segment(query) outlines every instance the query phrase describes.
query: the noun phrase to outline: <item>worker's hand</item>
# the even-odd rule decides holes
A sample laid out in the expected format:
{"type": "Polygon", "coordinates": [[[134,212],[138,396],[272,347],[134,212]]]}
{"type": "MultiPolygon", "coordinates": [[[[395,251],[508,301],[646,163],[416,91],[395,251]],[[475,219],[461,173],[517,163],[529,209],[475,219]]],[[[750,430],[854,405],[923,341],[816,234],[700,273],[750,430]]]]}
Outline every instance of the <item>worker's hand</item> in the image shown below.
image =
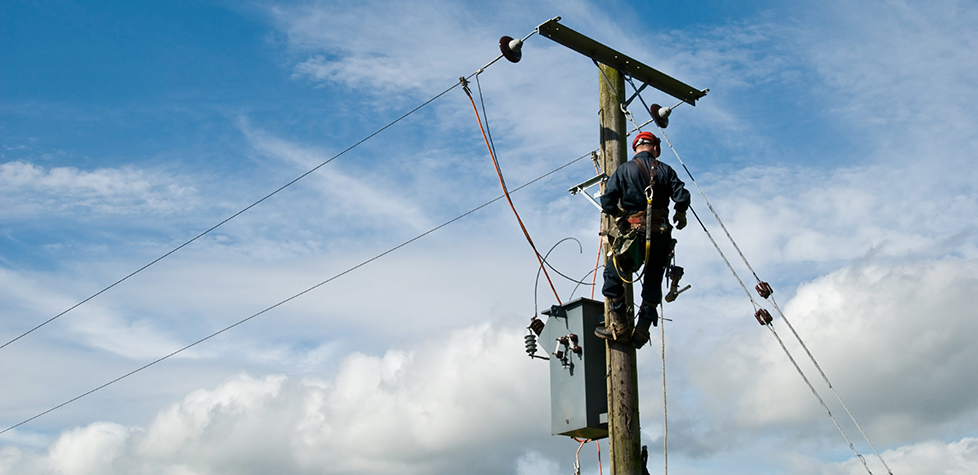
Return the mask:
{"type": "Polygon", "coordinates": [[[686,216],[685,212],[676,212],[674,216],[673,220],[676,225],[676,228],[680,230],[686,226],[687,222],[686,216]]]}

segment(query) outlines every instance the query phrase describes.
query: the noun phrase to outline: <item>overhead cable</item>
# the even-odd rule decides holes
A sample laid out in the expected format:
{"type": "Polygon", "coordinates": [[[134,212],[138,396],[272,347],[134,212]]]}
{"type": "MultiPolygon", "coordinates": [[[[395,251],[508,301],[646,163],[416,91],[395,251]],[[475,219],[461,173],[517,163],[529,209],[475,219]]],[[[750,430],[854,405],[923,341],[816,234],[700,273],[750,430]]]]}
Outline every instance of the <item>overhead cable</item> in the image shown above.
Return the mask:
{"type": "MultiPolygon", "coordinates": [[[[809,349],[781,309],[771,295],[767,295],[775,308],[820,374],[827,385],[844,409],[850,419],[870,446],[889,474],[892,475],[892,471],[886,463],[877,449],[849,409],[847,405],[833,386],[809,349]]],[[[691,174],[663,129],[659,127],[660,132],[705,200],[710,210],[743,261],[760,285],[764,283],[758,276],[710,203],[705,194],[691,174]]],[[[871,474],[864,458],[855,448],[824,402],[789,352],[772,325],[768,324],[767,326],[776,338],[790,360],[832,420],[866,470],[871,474]]],[[[757,310],[758,305],[738,275],[734,272],[735,275],[757,310]]],[[[727,262],[728,267],[733,271],[732,266],[727,262]]],[[[706,229],[701,221],[701,226],[706,229]]],[[[714,246],[719,249],[715,242],[714,246]]],[[[711,235],[710,240],[714,240],[711,235]]]]}
{"type": "MultiPolygon", "coordinates": [[[[495,198],[484,203],[389,249],[343,271],[323,281],[289,297],[254,314],[153,361],[86,392],[0,431],[3,434],[111,385],[129,377],[221,334],[302,296],[393,252],[430,234],[480,210],[504,198],[506,195],[500,195],[495,198]]],[[[587,153],[570,161],[513,189],[511,193],[516,192],[549,176],[591,155],[587,153]]]]}
{"type": "MultiPolygon", "coordinates": [[[[477,118],[478,125],[483,136],[505,197],[519,224],[525,238],[531,247],[550,286],[558,304],[561,304],[561,300],[547,271],[542,257],[536,248],[534,243],[530,235],[518,213],[510,197],[510,193],[507,188],[492,144],[487,134],[472,95],[468,87],[468,81],[464,78],[460,78],[460,82],[471,103],[477,118]]],[[[480,100],[481,98],[481,85],[480,87],[480,100]]],[[[476,77],[478,81],[478,73],[476,77]]]]}
{"type": "MultiPolygon", "coordinates": [[[[254,207],[302,179],[392,126],[451,91],[461,84],[456,83],[407,112],[350,146],[256,201],[180,245],[95,293],[77,303],[56,315],[0,345],[0,350],[19,340],[95,298],[192,243],[254,207]]],[[[480,73],[504,56],[500,55],[475,72],[465,77],[468,79],[480,73]]],[[[535,30],[524,38],[524,40],[534,34],[535,30]]]]}
{"type": "MultiPolygon", "coordinates": [[[[892,471],[829,380],[809,349],[774,299],[768,286],[768,293],[760,295],[768,298],[816,368],[847,414],[888,472],[892,475],[892,471]]],[[[730,233],[714,208],[682,159],[673,145],[662,127],[656,124],[662,136],[705,201],[709,209],[731,243],[759,285],[758,293],[761,285],[767,286],[759,277],[730,233]]],[[[814,387],[794,359],[769,321],[766,325],[777,340],[791,362],[829,416],[868,473],[872,473],[869,468],[864,457],[858,452],[814,387]]],[[[694,211],[692,212],[724,261],[747,295],[756,311],[759,306],[710,233],[694,211]]],[[[629,77],[629,82],[636,91],[636,95],[646,110],[653,113],[641,96],[639,91],[629,77]]]]}
{"type": "MultiPolygon", "coordinates": [[[[573,237],[565,237],[553,245],[543,257],[543,263],[560,276],[576,284],[568,299],[571,300],[577,288],[581,285],[590,285],[583,281],[587,276],[579,280],[573,278],[559,271],[552,265],[548,259],[550,254],[563,242],[573,240],[578,244],[580,253],[583,253],[583,248],[579,240],[573,237]]],[[[539,278],[542,271],[543,273],[543,264],[537,268],[537,273],[534,282],[534,315],[538,315],[538,296],[539,278]]]]}

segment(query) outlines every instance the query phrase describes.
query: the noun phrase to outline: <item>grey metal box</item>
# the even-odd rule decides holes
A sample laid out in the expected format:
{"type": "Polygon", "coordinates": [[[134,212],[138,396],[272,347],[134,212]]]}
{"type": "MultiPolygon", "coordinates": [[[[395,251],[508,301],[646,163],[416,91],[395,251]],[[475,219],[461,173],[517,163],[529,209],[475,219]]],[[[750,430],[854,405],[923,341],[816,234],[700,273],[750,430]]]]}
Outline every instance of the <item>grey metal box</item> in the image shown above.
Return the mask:
{"type": "Polygon", "coordinates": [[[594,439],[607,437],[606,343],[594,335],[594,329],[604,322],[604,302],[581,298],[561,306],[555,306],[543,313],[549,317],[540,337],[540,344],[550,355],[552,434],[594,439]],[[580,346],[580,354],[573,351],[573,346],[580,346]],[[563,354],[563,358],[555,356],[559,349],[563,354]],[[567,337],[566,344],[559,341],[562,337],[567,337]],[[576,336],[576,343],[571,335],[576,336]]]}

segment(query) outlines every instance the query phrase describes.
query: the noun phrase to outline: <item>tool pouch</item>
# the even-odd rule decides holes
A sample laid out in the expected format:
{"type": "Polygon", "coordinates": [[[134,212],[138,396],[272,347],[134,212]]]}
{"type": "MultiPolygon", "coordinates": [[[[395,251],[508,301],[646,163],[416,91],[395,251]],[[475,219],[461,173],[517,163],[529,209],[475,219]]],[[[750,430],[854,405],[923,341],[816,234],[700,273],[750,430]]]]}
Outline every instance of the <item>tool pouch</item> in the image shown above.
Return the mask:
{"type": "Polygon", "coordinates": [[[626,232],[618,236],[614,241],[611,251],[619,269],[623,272],[634,272],[640,267],[644,260],[644,244],[645,236],[639,233],[639,229],[631,229],[626,232]]]}

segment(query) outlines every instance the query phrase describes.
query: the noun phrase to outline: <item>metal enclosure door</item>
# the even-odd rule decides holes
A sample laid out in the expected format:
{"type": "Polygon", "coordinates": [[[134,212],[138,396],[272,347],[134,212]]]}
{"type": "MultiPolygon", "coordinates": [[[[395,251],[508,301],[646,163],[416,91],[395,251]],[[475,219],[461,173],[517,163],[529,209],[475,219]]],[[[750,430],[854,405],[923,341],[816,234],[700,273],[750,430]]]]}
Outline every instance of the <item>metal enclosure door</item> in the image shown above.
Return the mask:
{"type": "Polygon", "coordinates": [[[605,342],[594,335],[594,329],[604,322],[604,302],[582,298],[544,312],[549,318],[540,337],[540,344],[550,355],[552,434],[594,439],[607,438],[607,407],[605,342]]]}

